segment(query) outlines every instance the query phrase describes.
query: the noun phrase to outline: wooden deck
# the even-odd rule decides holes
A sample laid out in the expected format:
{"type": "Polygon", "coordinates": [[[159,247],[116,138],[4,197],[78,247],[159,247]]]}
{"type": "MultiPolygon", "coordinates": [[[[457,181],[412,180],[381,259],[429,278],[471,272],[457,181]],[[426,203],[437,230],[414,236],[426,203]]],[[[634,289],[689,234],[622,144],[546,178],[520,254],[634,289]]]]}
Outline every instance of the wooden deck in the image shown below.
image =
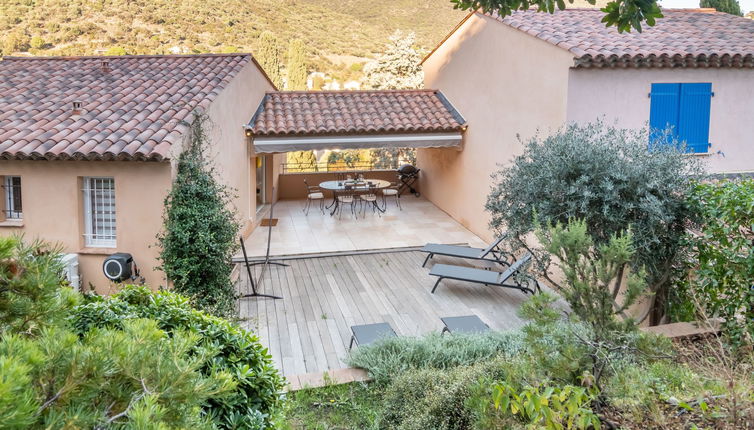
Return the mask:
{"type": "MultiPolygon", "coordinates": [[[[263,279],[261,292],[283,296],[282,300],[258,298],[240,300],[239,309],[245,327],[254,331],[269,350],[278,368],[286,375],[311,373],[346,367],[343,360],[347,355],[352,325],[385,322],[390,323],[399,336],[414,336],[443,329],[440,317],[476,314],[494,330],[505,330],[519,327],[524,323],[517,315],[517,309],[528,297],[518,290],[497,288],[446,280],[439,286],[435,294],[429,294],[435,279],[428,276],[430,262],[425,269],[420,266],[426,255],[414,249],[369,254],[314,256],[286,260],[290,267],[269,266],[263,279]]],[[[435,262],[465,265],[469,261],[435,256],[435,262]]],[[[246,273],[243,269],[238,285],[240,293],[249,292],[246,273]]],[[[256,267],[255,277],[261,269],[256,267]]]]}

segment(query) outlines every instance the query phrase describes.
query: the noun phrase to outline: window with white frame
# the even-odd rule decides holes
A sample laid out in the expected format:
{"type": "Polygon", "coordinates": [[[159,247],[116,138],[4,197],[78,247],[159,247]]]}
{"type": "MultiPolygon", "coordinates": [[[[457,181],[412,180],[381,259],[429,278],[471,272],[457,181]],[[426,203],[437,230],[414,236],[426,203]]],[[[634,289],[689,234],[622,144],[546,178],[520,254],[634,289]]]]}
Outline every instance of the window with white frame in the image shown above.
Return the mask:
{"type": "Polygon", "coordinates": [[[5,199],[5,215],[6,219],[22,219],[23,217],[21,191],[21,176],[5,176],[4,179],[3,184],[5,199]]]}
{"type": "Polygon", "coordinates": [[[116,221],[115,192],[114,179],[105,177],[86,177],[83,181],[84,222],[85,230],[84,236],[86,246],[95,247],[116,247],[116,221]]]}

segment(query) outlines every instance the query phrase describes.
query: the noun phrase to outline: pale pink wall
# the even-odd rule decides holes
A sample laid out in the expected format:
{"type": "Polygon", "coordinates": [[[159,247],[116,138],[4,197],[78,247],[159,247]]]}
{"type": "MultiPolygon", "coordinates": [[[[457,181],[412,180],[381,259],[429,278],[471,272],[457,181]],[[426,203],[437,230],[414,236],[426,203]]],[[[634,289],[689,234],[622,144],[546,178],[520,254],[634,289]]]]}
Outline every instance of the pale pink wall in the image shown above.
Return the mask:
{"type": "Polygon", "coordinates": [[[255,183],[254,154],[250,143],[245,135],[244,124],[247,124],[254,114],[266,92],[274,89],[254,63],[250,62],[213,101],[207,112],[212,125],[210,135],[213,145],[212,151],[219,178],[227,185],[233,188],[237,196],[234,202],[244,229],[248,231],[255,220],[256,212],[255,183]]]}
{"type": "Polygon", "coordinates": [[[0,224],[0,235],[23,233],[27,240],[39,239],[63,245],[66,253],[79,253],[80,271],[83,288],[93,283],[99,293],[109,293],[111,286],[102,273],[101,265],[106,256],[115,252],[127,252],[132,254],[148,284],[155,288],[166,283],[162,273],[154,270],[159,252],[156,237],[162,226],[162,216],[163,201],[171,186],[171,173],[170,164],[166,162],[72,161],[24,161],[2,160],[0,164],[0,175],[19,175],[22,181],[23,227],[7,227],[0,224]],[[85,248],[84,243],[82,186],[81,179],[85,176],[113,177],[115,181],[116,219],[116,248],[85,248]]]}
{"type": "MultiPolygon", "coordinates": [[[[101,264],[106,255],[116,252],[129,252],[133,255],[149,285],[155,288],[166,283],[163,272],[157,271],[159,249],[156,245],[156,236],[162,227],[163,202],[172,185],[176,160],[181,148],[177,144],[171,151],[172,162],[17,161],[0,161],[0,175],[20,175],[22,179],[22,193],[24,214],[23,227],[13,226],[0,222],[0,235],[22,232],[30,239],[39,237],[47,241],[61,243],[67,252],[79,254],[82,285],[93,284],[99,293],[108,293],[112,287],[102,273],[101,264]],[[106,176],[115,178],[117,247],[92,249],[83,247],[83,213],[80,178],[85,176],[106,176]]],[[[243,126],[251,119],[265,92],[274,88],[251,61],[213,101],[207,112],[210,119],[210,136],[213,146],[209,152],[215,162],[220,180],[235,189],[238,196],[233,202],[248,230],[254,221],[255,201],[250,184],[255,183],[254,170],[250,168],[254,156],[245,136],[243,126]]]]}
{"type": "Polygon", "coordinates": [[[608,122],[616,121],[619,126],[626,128],[643,128],[649,121],[650,101],[648,97],[652,83],[711,82],[714,95],[711,100],[710,129],[711,155],[703,157],[711,172],[731,172],[754,171],[754,134],[751,129],[754,122],[754,69],[710,69],[634,69],[602,70],[574,69],[570,70],[568,97],[568,121],[583,122],[593,121],[603,115],[608,122]],[[725,155],[717,154],[718,150],[725,155]]]}
{"type": "MultiPolygon", "coordinates": [[[[322,182],[336,180],[338,176],[337,172],[317,172],[313,173],[297,173],[281,174],[279,177],[279,191],[278,195],[280,199],[306,199],[306,191],[303,182],[305,178],[310,186],[316,186],[322,182]]],[[[379,170],[375,171],[362,172],[366,179],[379,179],[393,182],[397,182],[397,173],[393,170],[379,170]]],[[[325,192],[326,198],[331,198],[331,192],[325,192]]]]}
{"type": "Polygon", "coordinates": [[[522,150],[516,135],[526,138],[533,136],[538,129],[545,133],[562,125],[566,117],[566,99],[568,83],[568,68],[573,65],[573,56],[566,51],[484,16],[476,14],[470,18],[436,51],[424,62],[425,87],[440,89],[470,124],[465,134],[463,150],[447,149],[419,149],[417,159],[418,166],[422,169],[420,186],[422,194],[439,207],[483,239],[490,240],[492,235],[488,228],[489,217],[483,208],[492,183],[490,175],[498,169],[498,163],[507,163],[522,150]]]}

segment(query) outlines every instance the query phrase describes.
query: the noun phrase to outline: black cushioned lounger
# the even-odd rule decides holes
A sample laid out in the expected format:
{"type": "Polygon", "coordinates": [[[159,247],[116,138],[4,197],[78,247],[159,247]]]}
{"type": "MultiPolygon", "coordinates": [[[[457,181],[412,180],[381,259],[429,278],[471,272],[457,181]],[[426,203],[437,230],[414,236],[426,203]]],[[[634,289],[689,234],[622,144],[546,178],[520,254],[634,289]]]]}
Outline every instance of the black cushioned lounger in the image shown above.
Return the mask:
{"type": "Polygon", "coordinates": [[[354,343],[357,345],[367,345],[382,338],[397,337],[395,332],[389,323],[374,323],[376,324],[371,324],[351,326],[352,335],[349,347],[349,351],[353,347],[354,343]]]}
{"type": "Polygon", "coordinates": [[[443,279],[451,279],[493,286],[517,289],[525,293],[536,293],[532,289],[527,286],[522,285],[514,279],[514,275],[520,270],[523,265],[531,259],[531,254],[528,254],[511,265],[506,271],[502,273],[490,270],[467,267],[442,264],[435,264],[428,275],[439,277],[431,291],[433,294],[440,283],[443,279]]]}
{"type": "Polygon", "coordinates": [[[420,251],[428,253],[422,267],[435,255],[439,255],[496,262],[506,265],[510,265],[499,255],[497,248],[504,239],[505,235],[499,237],[485,249],[464,246],[429,243],[424,246],[420,251]]]}

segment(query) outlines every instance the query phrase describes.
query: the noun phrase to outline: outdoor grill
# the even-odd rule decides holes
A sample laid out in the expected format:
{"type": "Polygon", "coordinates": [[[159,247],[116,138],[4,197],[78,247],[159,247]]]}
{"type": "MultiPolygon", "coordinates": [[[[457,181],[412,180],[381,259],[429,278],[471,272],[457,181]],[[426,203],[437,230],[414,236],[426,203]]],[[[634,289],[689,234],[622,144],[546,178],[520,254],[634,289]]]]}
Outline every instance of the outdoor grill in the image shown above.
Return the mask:
{"type": "Polygon", "coordinates": [[[409,164],[405,164],[398,168],[397,171],[398,178],[401,184],[398,190],[400,196],[400,194],[407,190],[418,198],[420,195],[419,191],[414,188],[413,185],[417,180],[419,175],[420,170],[414,166],[409,164]]]}

